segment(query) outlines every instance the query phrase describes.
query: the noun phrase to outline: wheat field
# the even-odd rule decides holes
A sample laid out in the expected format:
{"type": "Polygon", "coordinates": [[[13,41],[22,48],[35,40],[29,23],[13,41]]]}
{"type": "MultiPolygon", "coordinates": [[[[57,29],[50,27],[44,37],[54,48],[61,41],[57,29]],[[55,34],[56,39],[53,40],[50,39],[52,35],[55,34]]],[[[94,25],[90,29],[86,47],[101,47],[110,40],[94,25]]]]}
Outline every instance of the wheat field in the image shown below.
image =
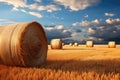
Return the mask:
{"type": "Polygon", "coordinates": [[[67,45],[65,45],[62,50],[51,50],[49,45],[48,55],[47,53],[47,59],[46,63],[45,63],[39,67],[35,68],[18,67],[6,66],[1,64],[0,67],[0,80],[120,80],[120,45],[117,45],[116,48],[108,48],[108,46],[106,45],[96,45],[92,48],[85,47],[87,46],[85,45],[80,45],[75,47],[67,45]]]}

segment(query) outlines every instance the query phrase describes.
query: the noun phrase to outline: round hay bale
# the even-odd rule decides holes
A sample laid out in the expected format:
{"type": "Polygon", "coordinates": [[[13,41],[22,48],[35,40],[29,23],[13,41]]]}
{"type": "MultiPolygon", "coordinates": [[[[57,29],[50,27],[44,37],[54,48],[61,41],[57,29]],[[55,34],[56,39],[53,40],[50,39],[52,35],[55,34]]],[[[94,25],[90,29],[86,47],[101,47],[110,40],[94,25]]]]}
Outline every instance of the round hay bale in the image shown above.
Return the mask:
{"type": "Polygon", "coordinates": [[[70,43],[69,42],[69,46],[72,46],[74,44],[70,43]]]}
{"type": "Polygon", "coordinates": [[[108,42],[108,48],[116,48],[116,44],[115,41],[112,41],[108,42]]]}
{"type": "Polygon", "coordinates": [[[74,43],[74,46],[78,46],[78,43],[74,43]]]}
{"type": "Polygon", "coordinates": [[[22,23],[12,24],[4,27],[3,31],[0,34],[0,56],[3,63],[4,64],[14,66],[20,66],[31,67],[35,67],[39,66],[46,61],[47,51],[48,47],[47,43],[47,39],[44,31],[42,27],[39,23],[35,22],[28,22],[26,23],[22,23]]]}
{"type": "Polygon", "coordinates": [[[62,49],[62,40],[60,39],[52,39],[50,43],[51,45],[51,49],[62,49]]]}
{"type": "Polygon", "coordinates": [[[63,46],[66,44],[62,43],[62,47],[63,46]]]}
{"type": "Polygon", "coordinates": [[[93,41],[87,41],[86,43],[86,47],[94,47],[93,41]]]}

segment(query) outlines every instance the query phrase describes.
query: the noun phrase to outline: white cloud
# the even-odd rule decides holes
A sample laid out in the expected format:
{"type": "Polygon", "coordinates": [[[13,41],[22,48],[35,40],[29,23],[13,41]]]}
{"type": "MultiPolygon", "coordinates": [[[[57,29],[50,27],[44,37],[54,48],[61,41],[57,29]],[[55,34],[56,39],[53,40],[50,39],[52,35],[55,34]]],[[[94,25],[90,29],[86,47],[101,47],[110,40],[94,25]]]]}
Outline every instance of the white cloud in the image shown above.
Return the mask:
{"type": "Polygon", "coordinates": [[[87,18],[90,16],[88,15],[83,16],[86,18],[87,18]]]}
{"type": "Polygon", "coordinates": [[[105,22],[109,24],[112,24],[112,21],[110,19],[106,19],[105,22]]]}
{"type": "Polygon", "coordinates": [[[106,23],[111,24],[118,22],[120,22],[120,19],[119,18],[115,19],[111,19],[109,18],[105,20],[106,23]]]}
{"type": "Polygon", "coordinates": [[[73,26],[80,26],[85,27],[90,26],[91,22],[84,20],[86,21],[76,22],[71,25],[73,26]]]}
{"type": "Polygon", "coordinates": [[[17,10],[18,7],[23,7],[21,8],[26,7],[26,0],[0,0],[0,2],[7,3],[8,5],[12,5],[13,6],[13,10],[17,10]]]}
{"type": "Polygon", "coordinates": [[[42,15],[40,13],[36,12],[27,12],[30,14],[39,18],[42,18],[42,15]]]}
{"type": "Polygon", "coordinates": [[[73,32],[71,29],[64,29],[62,32],[62,33],[73,32]]]}
{"type": "Polygon", "coordinates": [[[43,0],[34,0],[35,2],[39,2],[39,3],[43,0]]]}
{"type": "MultiPolygon", "coordinates": [[[[38,3],[29,5],[27,4],[27,0],[0,0],[0,3],[6,3],[8,5],[12,5],[13,6],[12,10],[15,11],[21,11],[28,14],[35,16],[39,18],[43,17],[42,16],[40,13],[32,11],[32,10],[43,11],[44,10],[48,12],[52,12],[55,11],[60,10],[62,9],[57,6],[52,4],[48,5],[44,5],[44,6],[37,4],[38,3]],[[28,12],[26,11],[28,8],[29,11],[28,12]]],[[[33,0],[36,2],[40,2],[43,0],[33,0]]]]}
{"type": "Polygon", "coordinates": [[[49,31],[53,30],[55,28],[51,27],[46,27],[45,29],[49,31]]]}
{"type": "Polygon", "coordinates": [[[80,25],[84,27],[86,27],[90,25],[90,22],[89,22],[85,20],[85,21],[80,22],[80,25]]]}
{"type": "Polygon", "coordinates": [[[105,13],[105,17],[106,16],[112,17],[116,15],[112,13],[111,13],[105,13]]]}
{"type": "Polygon", "coordinates": [[[91,28],[88,28],[88,31],[89,33],[93,33],[94,35],[95,32],[96,31],[91,28]]]}
{"type": "Polygon", "coordinates": [[[104,41],[104,39],[102,38],[98,38],[98,41],[104,41]]]}
{"type": "Polygon", "coordinates": [[[85,20],[86,21],[76,22],[71,25],[74,26],[79,26],[86,27],[90,25],[90,22],[89,22],[85,20]]]}
{"type": "Polygon", "coordinates": [[[77,22],[75,22],[71,25],[74,26],[79,26],[86,27],[90,27],[91,25],[95,25],[96,23],[96,25],[100,23],[98,19],[96,19],[92,21],[83,20],[85,21],[77,22]]]}
{"type": "Polygon", "coordinates": [[[58,29],[63,29],[65,27],[62,25],[56,25],[55,28],[58,29]]]}
{"type": "MultiPolygon", "coordinates": [[[[54,30],[61,30],[65,27],[62,25],[56,25],[54,26],[50,27],[48,26],[44,28],[49,31],[54,30]]],[[[63,30],[63,34],[64,32],[68,32],[68,30],[66,31],[67,30],[63,30]]]]}
{"type": "Polygon", "coordinates": [[[59,10],[61,10],[58,6],[54,5],[51,4],[51,5],[42,6],[37,4],[32,4],[28,6],[28,8],[33,9],[40,11],[46,10],[47,12],[51,12],[59,10]]]}
{"type": "Polygon", "coordinates": [[[67,8],[71,9],[73,11],[83,10],[90,6],[94,5],[92,4],[96,4],[100,1],[98,0],[54,0],[55,2],[66,7],[67,8]]]}
{"type": "Polygon", "coordinates": [[[96,38],[95,37],[91,37],[90,35],[89,39],[92,40],[96,40],[96,38]]]}
{"type": "Polygon", "coordinates": [[[71,25],[73,26],[80,26],[80,23],[78,22],[76,22],[71,25]]]}
{"type": "Polygon", "coordinates": [[[97,19],[96,19],[92,21],[93,23],[98,24],[99,24],[99,20],[97,19]]]}
{"type": "Polygon", "coordinates": [[[22,12],[27,13],[27,11],[23,9],[21,9],[22,12]]]}

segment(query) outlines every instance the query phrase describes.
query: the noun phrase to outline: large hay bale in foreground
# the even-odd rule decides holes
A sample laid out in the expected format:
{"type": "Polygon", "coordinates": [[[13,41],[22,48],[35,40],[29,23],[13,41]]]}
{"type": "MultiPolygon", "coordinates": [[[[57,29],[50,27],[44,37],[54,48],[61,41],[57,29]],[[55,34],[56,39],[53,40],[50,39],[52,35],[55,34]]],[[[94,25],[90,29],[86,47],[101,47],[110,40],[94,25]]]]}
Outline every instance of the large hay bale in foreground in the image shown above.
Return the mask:
{"type": "Polygon", "coordinates": [[[86,47],[94,47],[93,41],[87,41],[86,43],[86,47]]]}
{"type": "Polygon", "coordinates": [[[50,43],[51,45],[51,49],[62,49],[62,40],[60,39],[52,39],[50,43]]]}
{"type": "Polygon", "coordinates": [[[78,46],[78,43],[74,43],[74,46],[78,46]]]}
{"type": "Polygon", "coordinates": [[[4,28],[0,34],[0,57],[2,61],[3,64],[14,66],[20,66],[31,67],[35,67],[39,66],[46,61],[47,51],[48,46],[47,43],[47,39],[44,31],[42,27],[39,23],[35,22],[29,22],[25,23],[19,23],[13,24],[6,26],[2,27],[4,28]]]}
{"type": "Polygon", "coordinates": [[[116,48],[116,44],[115,41],[111,41],[109,42],[108,43],[108,47],[111,48],[116,48]]]}

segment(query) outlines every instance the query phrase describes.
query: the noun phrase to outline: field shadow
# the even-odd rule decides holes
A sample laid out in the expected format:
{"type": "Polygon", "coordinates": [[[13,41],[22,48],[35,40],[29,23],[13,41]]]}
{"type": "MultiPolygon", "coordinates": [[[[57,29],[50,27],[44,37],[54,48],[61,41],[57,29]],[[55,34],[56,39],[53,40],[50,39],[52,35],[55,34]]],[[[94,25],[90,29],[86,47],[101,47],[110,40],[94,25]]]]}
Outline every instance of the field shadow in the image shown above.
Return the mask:
{"type": "Polygon", "coordinates": [[[93,71],[101,74],[104,73],[108,74],[109,73],[120,73],[120,59],[115,59],[117,60],[88,60],[84,61],[80,60],[47,60],[47,62],[39,68],[42,68],[55,70],[58,71],[56,70],[69,71],[71,72],[72,71],[76,71],[80,73],[83,72],[88,72],[93,71]]]}
{"type": "Polygon", "coordinates": [[[64,48],[61,50],[95,50],[97,49],[91,48],[64,48]]]}
{"type": "Polygon", "coordinates": [[[74,49],[72,48],[69,48],[65,49],[61,49],[64,50],[97,50],[95,49],[91,49],[93,48],[87,49],[83,49],[81,48],[77,49],[79,48],[74,49]]]}

